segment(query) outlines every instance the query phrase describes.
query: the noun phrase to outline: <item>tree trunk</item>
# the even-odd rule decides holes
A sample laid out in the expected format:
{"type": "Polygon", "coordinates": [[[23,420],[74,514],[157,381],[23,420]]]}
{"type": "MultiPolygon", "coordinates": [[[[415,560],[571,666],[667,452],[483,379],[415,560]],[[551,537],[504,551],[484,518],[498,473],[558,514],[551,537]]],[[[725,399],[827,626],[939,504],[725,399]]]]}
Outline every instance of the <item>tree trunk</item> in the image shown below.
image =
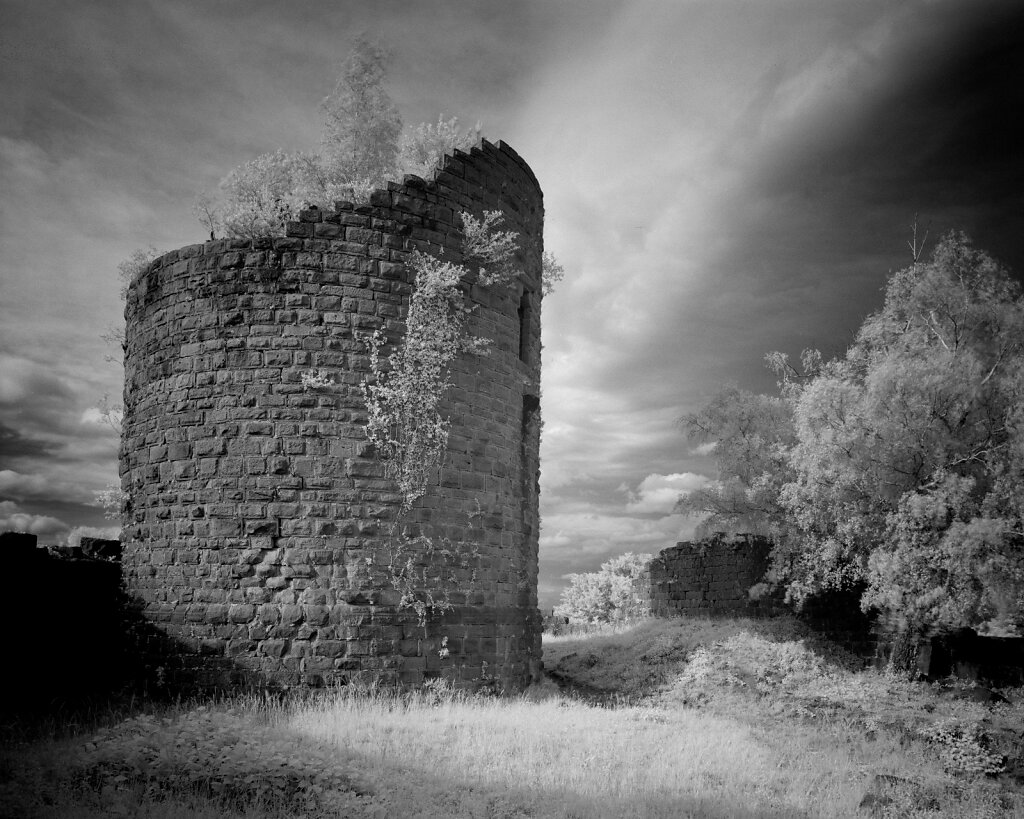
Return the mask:
{"type": "Polygon", "coordinates": [[[898,631],[892,643],[892,647],[887,666],[887,671],[908,679],[914,679],[919,675],[918,656],[920,647],[921,635],[916,629],[904,628],[898,631]]]}

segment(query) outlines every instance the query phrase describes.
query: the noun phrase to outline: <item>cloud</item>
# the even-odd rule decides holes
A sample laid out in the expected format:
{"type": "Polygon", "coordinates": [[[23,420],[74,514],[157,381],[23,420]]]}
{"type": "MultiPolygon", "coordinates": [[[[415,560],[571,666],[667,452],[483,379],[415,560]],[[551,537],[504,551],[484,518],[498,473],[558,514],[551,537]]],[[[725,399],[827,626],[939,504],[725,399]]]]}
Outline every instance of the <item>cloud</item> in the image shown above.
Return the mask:
{"type": "Polygon", "coordinates": [[[543,535],[548,543],[558,545],[564,554],[574,553],[575,557],[590,563],[599,562],[627,551],[660,551],[691,534],[697,522],[684,515],[664,515],[656,519],[604,514],[594,511],[574,511],[547,516],[543,523],[543,535]]]}
{"type": "Polygon", "coordinates": [[[53,504],[68,502],[90,503],[96,491],[116,479],[117,435],[108,425],[84,422],[91,420],[88,405],[95,402],[98,386],[85,374],[76,371],[60,358],[45,364],[27,357],[0,352],[0,496],[53,504]]]}
{"type": "Polygon", "coordinates": [[[24,458],[38,458],[47,455],[59,446],[55,443],[25,436],[15,429],[0,422],[0,458],[6,460],[24,458]]]}
{"type": "Polygon", "coordinates": [[[711,484],[710,479],[703,475],[688,472],[665,475],[650,474],[641,482],[636,491],[628,493],[629,499],[625,510],[631,514],[657,514],[666,515],[672,512],[680,496],[711,484]]]}
{"type": "Polygon", "coordinates": [[[363,29],[394,46],[392,89],[409,122],[453,114],[512,144],[531,165],[545,191],[546,243],[566,267],[566,280],[544,304],[544,436],[542,444],[542,594],[560,574],[589,570],[623,550],[669,546],[691,524],[666,513],[685,479],[710,469],[707,447],[693,448],[676,424],[728,380],[757,391],[775,388],[761,358],[770,349],[841,348],[879,300],[886,273],[906,262],[906,227],[916,211],[935,234],[957,225],[1010,264],[1024,258],[1020,125],[1007,112],[1021,108],[1019,4],[939,0],[826,4],[792,0],[763,4],[603,0],[585,3],[337,2],[306,15],[269,2],[250,3],[243,22],[231,4],[37,0],[8,21],[7,40],[32,46],[13,52],[0,76],[7,112],[0,134],[0,468],[27,478],[35,500],[23,502],[19,512],[82,521],[42,487],[98,488],[116,477],[116,438],[92,408],[102,394],[120,394],[120,373],[104,363],[100,333],[121,320],[116,266],[137,247],[174,248],[204,238],[188,202],[239,163],[267,150],[316,148],[319,100],[328,92],[351,35],[363,29]]]}
{"type": "Polygon", "coordinates": [[[622,514],[621,508],[611,513],[602,505],[594,505],[568,512],[556,512],[543,517],[541,537],[541,571],[538,594],[541,608],[549,608],[557,603],[561,591],[565,585],[563,578],[568,574],[595,571],[606,561],[627,552],[654,554],[679,542],[692,538],[698,519],[689,516],[670,514],[655,518],[649,515],[632,517],[622,514]]]}
{"type": "Polygon", "coordinates": [[[30,533],[46,539],[52,542],[56,542],[56,536],[66,533],[71,528],[63,521],[54,517],[24,513],[15,503],[3,500],[0,504],[0,532],[9,531],[30,533]]]}
{"type": "Polygon", "coordinates": [[[573,538],[561,531],[542,534],[539,539],[540,548],[545,549],[554,549],[571,544],[573,542],[573,538]]]}
{"type": "Polygon", "coordinates": [[[549,499],[543,512],[540,545],[543,570],[539,591],[541,606],[547,608],[554,604],[564,583],[557,579],[568,574],[596,570],[607,560],[627,552],[654,554],[692,536],[700,518],[672,513],[679,495],[711,483],[706,476],[688,472],[664,474],[651,473],[637,482],[635,490],[625,483],[608,485],[607,480],[592,480],[581,486],[563,486],[554,500],[549,499]]]}
{"type": "Polygon", "coordinates": [[[43,365],[24,357],[0,354],[0,406],[24,406],[30,403],[34,408],[45,407],[54,403],[61,404],[72,395],[71,391],[63,381],[55,376],[43,365]]]}
{"type": "Polygon", "coordinates": [[[52,493],[54,489],[45,477],[38,475],[26,475],[10,470],[0,470],[0,496],[19,500],[31,497],[39,497],[52,493]]]}

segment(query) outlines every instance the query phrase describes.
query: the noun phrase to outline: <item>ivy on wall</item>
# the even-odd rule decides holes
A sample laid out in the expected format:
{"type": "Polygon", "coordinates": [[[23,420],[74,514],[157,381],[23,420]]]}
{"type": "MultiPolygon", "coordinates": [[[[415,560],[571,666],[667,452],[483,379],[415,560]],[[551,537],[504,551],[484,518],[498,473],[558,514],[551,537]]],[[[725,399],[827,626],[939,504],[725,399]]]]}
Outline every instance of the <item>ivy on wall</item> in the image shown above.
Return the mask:
{"type": "Polygon", "coordinates": [[[505,286],[520,274],[514,263],[518,233],[497,230],[503,220],[502,213],[488,210],[480,221],[465,212],[461,214],[465,235],[463,264],[457,264],[414,250],[409,261],[415,277],[406,324],[406,335],[388,357],[383,356],[384,336],[379,330],[369,339],[372,380],[364,380],[362,388],[368,412],[367,435],[402,494],[402,512],[408,511],[416,500],[425,494],[431,477],[441,465],[447,445],[450,423],[440,412],[440,401],[451,383],[451,365],[460,353],[487,354],[488,340],[469,336],[466,319],[473,308],[466,304],[462,281],[473,278],[483,286],[505,286]]]}
{"type": "Polygon", "coordinates": [[[452,593],[467,594],[475,576],[472,565],[476,552],[474,544],[453,544],[443,538],[440,544],[421,532],[410,536],[402,522],[416,501],[426,494],[431,478],[439,472],[447,448],[450,420],[441,414],[440,403],[451,382],[451,366],[459,354],[487,355],[490,340],[470,336],[466,320],[474,308],[466,303],[464,283],[472,281],[485,287],[505,287],[521,275],[513,260],[518,249],[518,233],[498,230],[504,219],[499,211],[487,211],[479,221],[466,212],[460,213],[464,231],[463,264],[456,264],[415,250],[408,262],[415,275],[404,337],[389,355],[382,354],[386,339],[380,330],[369,339],[372,379],[361,384],[368,412],[367,437],[385,464],[388,476],[397,483],[403,503],[391,526],[387,570],[392,586],[401,594],[400,607],[413,609],[422,627],[432,614],[453,608],[452,593]],[[428,578],[422,555],[431,556],[427,564],[441,567],[437,575],[428,578]]]}

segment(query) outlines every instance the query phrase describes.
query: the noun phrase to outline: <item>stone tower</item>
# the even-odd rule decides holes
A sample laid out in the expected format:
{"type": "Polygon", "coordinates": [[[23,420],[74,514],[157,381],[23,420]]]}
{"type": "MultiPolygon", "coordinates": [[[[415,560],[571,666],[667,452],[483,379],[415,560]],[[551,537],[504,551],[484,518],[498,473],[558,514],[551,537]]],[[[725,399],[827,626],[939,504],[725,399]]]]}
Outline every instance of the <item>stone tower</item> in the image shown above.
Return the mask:
{"type": "Polygon", "coordinates": [[[283,237],[263,240],[219,240],[182,248],[159,257],[131,283],[127,293],[122,485],[128,497],[123,558],[126,589],[141,613],[143,655],[173,683],[188,686],[341,684],[362,677],[414,684],[441,675],[462,686],[491,680],[510,690],[523,687],[541,653],[537,587],[542,193],[530,168],[508,145],[484,142],[467,153],[455,151],[429,181],[411,177],[374,193],[366,207],[340,203],[330,212],[306,210],[283,237]],[[465,282],[470,334],[491,340],[489,355],[457,358],[441,413],[452,420],[448,450],[437,480],[408,516],[414,538],[402,537],[394,525],[401,497],[366,437],[366,407],[360,384],[370,375],[366,336],[379,328],[400,338],[413,286],[406,259],[413,248],[461,262],[461,211],[480,216],[491,209],[505,214],[503,229],[518,231],[520,279],[500,289],[465,282]],[[313,369],[333,374],[330,387],[310,390],[301,377],[313,369]],[[439,604],[424,617],[405,604],[427,596],[439,604]]]}

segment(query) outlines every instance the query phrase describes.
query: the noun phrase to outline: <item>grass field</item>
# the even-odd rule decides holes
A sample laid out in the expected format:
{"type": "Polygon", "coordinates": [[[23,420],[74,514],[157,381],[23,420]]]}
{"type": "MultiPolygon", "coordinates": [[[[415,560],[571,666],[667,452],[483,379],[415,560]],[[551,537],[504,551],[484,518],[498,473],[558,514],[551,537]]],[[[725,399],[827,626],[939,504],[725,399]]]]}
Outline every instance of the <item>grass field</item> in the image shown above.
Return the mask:
{"type": "Polygon", "coordinates": [[[343,690],[287,703],[250,696],[223,702],[94,714],[89,725],[72,729],[55,723],[35,739],[9,737],[0,760],[0,816],[57,817],[400,817],[999,817],[1024,816],[1024,790],[1011,767],[1024,755],[1024,691],[1006,691],[1010,703],[975,703],[978,692],[962,686],[914,684],[859,667],[853,659],[786,620],[644,621],[628,627],[545,640],[545,663],[554,678],[518,697],[471,696],[433,686],[413,693],[343,690]]]}

